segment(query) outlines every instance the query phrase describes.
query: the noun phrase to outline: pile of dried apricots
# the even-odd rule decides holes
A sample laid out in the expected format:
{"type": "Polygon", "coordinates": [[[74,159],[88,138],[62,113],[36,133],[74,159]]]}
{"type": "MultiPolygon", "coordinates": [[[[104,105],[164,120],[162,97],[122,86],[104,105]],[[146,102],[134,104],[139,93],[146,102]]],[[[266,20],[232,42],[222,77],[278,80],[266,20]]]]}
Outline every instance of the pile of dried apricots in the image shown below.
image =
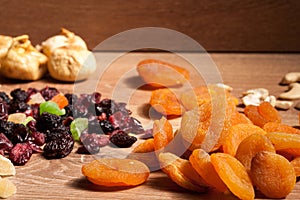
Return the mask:
{"type": "MultiPolygon", "coordinates": [[[[244,112],[238,112],[237,108],[238,100],[227,90],[216,85],[209,85],[194,88],[181,94],[180,98],[168,88],[161,88],[152,92],[150,103],[156,110],[166,116],[154,121],[153,128],[153,137],[146,140],[135,147],[130,155],[125,159],[110,158],[96,160],[82,167],[82,173],[93,183],[105,186],[132,186],[141,184],[148,180],[150,169],[160,169],[168,175],[170,179],[185,189],[202,193],[212,189],[226,194],[231,193],[241,199],[254,199],[257,190],[269,198],[284,198],[292,191],[296,183],[296,178],[300,176],[300,130],[282,123],[280,114],[270,103],[264,102],[257,106],[249,105],[244,108],[244,112]],[[167,118],[171,116],[182,116],[180,129],[175,131],[167,118]]],[[[153,70],[153,66],[157,68],[168,68],[163,70],[167,73],[182,73],[182,77],[189,77],[185,70],[163,62],[152,60],[142,61],[138,66],[142,75],[153,70]]],[[[163,78],[155,76],[155,72],[152,80],[144,80],[151,85],[156,77],[159,83],[152,86],[163,85],[163,78]]],[[[166,85],[174,85],[179,84],[170,79],[166,85]]],[[[181,78],[180,84],[184,83],[181,78]]]]}

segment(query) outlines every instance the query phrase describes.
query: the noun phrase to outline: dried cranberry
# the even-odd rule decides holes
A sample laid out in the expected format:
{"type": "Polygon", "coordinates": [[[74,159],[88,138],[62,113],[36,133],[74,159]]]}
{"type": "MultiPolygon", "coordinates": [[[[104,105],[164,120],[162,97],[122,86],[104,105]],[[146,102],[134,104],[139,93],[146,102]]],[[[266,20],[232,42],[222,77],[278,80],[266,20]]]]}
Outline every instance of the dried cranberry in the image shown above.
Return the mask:
{"type": "Polygon", "coordinates": [[[21,90],[19,87],[18,89],[16,89],[12,91],[11,91],[10,95],[12,96],[13,100],[17,101],[21,101],[25,102],[26,98],[27,100],[28,95],[26,91],[25,90],[21,90]]]}
{"type": "Polygon", "coordinates": [[[119,130],[115,131],[114,131],[111,136],[110,139],[111,142],[118,147],[122,148],[126,148],[132,146],[132,144],[134,144],[137,140],[137,138],[133,136],[128,135],[128,134],[123,131],[119,130]]]}
{"type": "Polygon", "coordinates": [[[67,134],[62,135],[57,139],[51,141],[47,143],[46,144],[44,147],[44,152],[43,154],[45,158],[50,159],[61,158],[65,157],[69,154],[70,154],[72,150],[74,145],[74,141],[71,135],[67,134]]]}
{"type": "Polygon", "coordinates": [[[31,95],[33,95],[39,92],[36,88],[28,88],[27,91],[28,96],[26,101],[28,101],[31,95]]]}
{"type": "Polygon", "coordinates": [[[42,146],[45,142],[45,137],[44,133],[38,132],[39,131],[34,131],[32,132],[31,133],[31,138],[33,139],[32,142],[37,145],[40,146],[42,146]]]}
{"type": "Polygon", "coordinates": [[[32,130],[32,132],[37,130],[36,127],[37,122],[34,120],[29,121],[26,125],[26,126],[31,132],[32,130]]]}
{"type": "Polygon", "coordinates": [[[2,133],[0,133],[0,150],[4,152],[9,152],[13,147],[13,145],[9,139],[2,133]]]}
{"type": "Polygon", "coordinates": [[[109,138],[106,136],[93,133],[94,134],[82,134],[80,138],[81,142],[84,145],[80,147],[79,147],[77,151],[78,153],[91,154],[95,154],[99,152],[100,148],[101,147],[106,146],[109,142],[109,138]]]}
{"type": "Polygon", "coordinates": [[[15,145],[10,152],[9,157],[13,164],[18,165],[23,165],[27,163],[31,157],[33,152],[29,144],[27,143],[19,143],[15,145]]]}
{"type": "Polygon", "coordinates": [[[46,86],[48,87],[46,87],[41,90],[40,91],[41,94],[46,101],[51,100],[55,95],[59,94],[59,92],[56,88],[50,87],[46,86]]]}
{"type": "Polygon", "coordinates": [[[43,148],[42,150],[41,146],[39,146],[36,144],[29,141],[28,144],[29,144],[31,149],[32,149],[33,153],[42,153],[43,152],[43,148]]]}

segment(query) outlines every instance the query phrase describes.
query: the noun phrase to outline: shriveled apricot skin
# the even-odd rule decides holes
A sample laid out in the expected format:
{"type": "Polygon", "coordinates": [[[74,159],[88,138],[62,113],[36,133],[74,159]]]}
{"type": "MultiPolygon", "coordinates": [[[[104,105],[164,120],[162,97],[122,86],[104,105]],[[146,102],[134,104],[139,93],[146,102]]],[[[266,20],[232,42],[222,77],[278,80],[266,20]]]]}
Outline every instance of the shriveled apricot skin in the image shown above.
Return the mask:
{"type": "Polygon", "coordinates": [[[264,130],[257,126],[250,124],[238,124],[233,126],[229,129],[228,134],[225,139],[225,141],[223,145],[223,151],[233,156],[235,156],[237,149],[240,143],[247,137],[254,133],[263,135],[267,133],[264,130]]]}
{"type": "Polygon", "coordinates": [[[82,166],[82,174],[87,177],[88,180],[95,184],[105,186],[134,186],[139,185],[143,183],[148,179],[150,172],[149,168],[143,163],[139,161],[131,159],[106,158],[100,158],[102,159],[95,160],[87,164],[82,166]]]}
{"type": "Polygon", "coordinates": [[[222,192],[226,192],[228,189],[215,170],[211,162],[210,156],[208,153],[201,149],[195,149],[189,158],[189,160],[193,167],[197,172],[203,179],[207,184],[213,187],[222,192]]]}
{"type": "Polygon", "coordinates": [[[272,152],[264,151],[260,151],[262,152],[257,153],[252,160],[251,167],[251,172],[250,172],[253,183],[266,197],[273,198],[283,198],[287,196],[293,189],[295,185],[296,181],[296,177],[294,169],[291,163],[287,159],[280,155],[272,152]]]}
{"type": "Polygon", "coordinates": [[[168,86],[175,86],[180,85],[186,82],[189,78],[189,71],[184,68],[177,66],[173,64],[153,59],[148,59],[140,62],[137,66],[137,70],[141,78],[148,84],[155,87],[168,86]]]}
{"type": "Polygon", "coordinates": [[[222,153],[215,153],[211,155],[211,161],[216,171],[222,180],[227,186],[232,193],[236,196],[241,199],[247,200],[254,199],[255,194],[254,193],[254,189],[250,178],[244,166],[234,157],[228,154],[222,153]]]}
{"type": "Polygon", "coordinates": [[[153,133],[154,141],[153,139],[154,145],[154,149],[158,151],[162,151],[164,147],[165,147],[172,141],[174,137],[173,130],[171,123],[164,117],[163,117],[159,120],[155,120],[153,126],[153,133]]]}
{"type": "Polygon", "coordinates": [[[171,115],[175,116],[179,116],[182,114],[183,110],[183,109],[177,98],[176,94],[171,91],[170,89],[166,88],[162,89],[158,89],[153,91],[151,95],[150,100],[149,102],[152,107],[153,108],[158,112],[168,116],[171,115]]]}
{"type": "Polygon", "coordinates": [[[256,154],[257,153],[261,151],[269,151],[274,153],[276,152],[274,147],[270,140],[265,136],[260,134],[252,134],[243,140],[238,147],[235,157],[243,164],[248,172],[251,170],[251,161],[252,159],[256,154]]]}
{"type": "Polygon", "coordinates": [[[180,186],[188,190],[194,191],[202,193],[206,191],[207,190],[207,186],[203,180],[194,169],[191,164],[188,160],[182,159],[175,155],[171,153],[160,153],[159,156],[159,160],[161,164],[162,169],[170,178],[173,181],[180,186]]]}
{"type": "Polygon", "coordinates": [[[281,132],[290,133],[299,134],[300,136],[300,130],[296,128],[294,128],[288,125],[280,123],[274,122],[270,122],[266,123],[263,127],[263,129],[267,132],[281,132]]]}
{"type": "Polygon", "coordinates": [[[292,166],[293,165],[295,172],[296,176],[299,177],[300,175],[300,157],[297,157],[291,161],[292,166]]]}

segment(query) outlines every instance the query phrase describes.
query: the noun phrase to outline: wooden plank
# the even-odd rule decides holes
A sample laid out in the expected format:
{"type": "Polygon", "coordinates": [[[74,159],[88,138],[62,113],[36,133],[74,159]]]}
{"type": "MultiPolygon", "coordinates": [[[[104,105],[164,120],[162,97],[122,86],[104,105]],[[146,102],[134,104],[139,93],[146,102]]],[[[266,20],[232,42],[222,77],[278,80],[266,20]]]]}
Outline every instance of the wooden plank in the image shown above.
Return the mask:
{"type": "MultiPolygon", "coordinates": [[[[154,200],[163,199],[226,199],[230,200],[235,199],[231,194],[224,195],[219,193],[213,192],[206,194],[198,194],[189,192],[181,188],[171,181],[166,175],[159,171],[151,173],[149,180],[144,184],[140,186],[131,188],[108,188],[95,186],[87,181],[81,174],[81,166],[95,158],[92,156],[75,154],[76,147],[72,153],[64,159],[54,160],[45,160],[42,156],[37,154],[24,166],[17,166],[17,176],[10,178],[16,185],[19,191],[11,199],[150,199],[154,200]]],[[[144,127],[151,126],[151,120],[146,106],[152,90],[146,90],[139,87],[143,84],[137,75],[135,68],[136,64],[141,60],[147,58],[156,58],[180,65],[193,71],[193,66],[187,61],[206,57],[202,54],[190,54],[146,53],[136,53],[126,54],[119,57],[119,53],[96,53],[98,67],[103,63],[109,63],[108,67],[103,74],[96,74],[92,79],[90,84],[88,81],[80,82],[75,85],[75,92],[90,85],[90,89],[96,88],[105,97],[109,97],[124,99],[125,97],[129,109],[133,111],[133,115],[143,122],[144,127]]],[[[288,88],[278,84],[285,73],[293,71],[299,71],[300,59],[300,54],[212,54],[212,60],[216,65],[224,82],[234,88],[233,93],[236,97],[240,97],[243,91],[253,88],[260,87],[264,87],[270,90],[270,93],[276,96],[288,88]]],[[[20,87],[24,89],[31,87],[35,87],[40,89],[46,86],[56,87],[63,92],[74,92],[74,85],[58,82],[48,77],[48,78],[33,82],[19,82],[0,78],[0,91],[4,91],[8,92],[16,88],[20,87]]],[[[293,108],[287,111],[280,111],[284,123],[294,126],[299,126],[298,115],[299,111],[293,108]]],[[[130,150],[119,151],[119,148],[113,151],[109,148],[101,148],[101,156],[122,156],[130,150]]],[[[293,191],[288,195],[286,199],[295,199],[299,198],[300,192],[300,184],[298,181],[293,191]]],[[[192,73],[191,82],[194,86],[205,83],[196,73],[192,73]]],[[[180,122],[180,118],[170,120],[174,127],[178,129],[180,122]]],[[[258,195],[256,199],[264,199],[263,195],[258,195]]]]}
{"type": "MultiPolygon", "coordinates": [[[[34,44],[38,44],[48,37],[58,33],[61,27],[65,27],[81,35],[87,42],[89,47],[92,49],[107,38],[126,30],[142,27],[161,27],[171,29],[183,33],[197,41],[208,51],[247,51],[254,52],[261,51],[266,52],[300,51],[300,11],[300,2],[296,0],[286,1],[274,1],[266,0],[262,1],[248,0],[241,1],[237,0],[222,1],[220,0],[216,1],[204,0],[200,1],[194,0],[166,0],[162,1],[158,0],[135,0],[131,1],[115,0],[108,1],[102,0],[94,0],[82,1],[78,0],[68,1],[64,0],[60,1],[54,0],[44,1],[34,0],[28,1],[6,0],[2,0],[0,10],[1,15],[0,26],[0,34],[14,35],[29,34],[34,44]]],[[[169,47],[175,50],[180,50],[180,45],[177,45],[169,47]]]]}

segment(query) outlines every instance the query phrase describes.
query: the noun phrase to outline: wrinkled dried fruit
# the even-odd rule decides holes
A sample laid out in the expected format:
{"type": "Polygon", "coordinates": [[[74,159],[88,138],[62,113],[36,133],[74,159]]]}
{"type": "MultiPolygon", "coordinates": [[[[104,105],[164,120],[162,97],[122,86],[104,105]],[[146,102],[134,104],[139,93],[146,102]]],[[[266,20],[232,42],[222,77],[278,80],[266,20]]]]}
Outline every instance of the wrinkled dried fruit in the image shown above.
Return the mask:
{"type": "Polygon", "coordinates": [[[9,157],[13,164],[18,165],[23,165],[27,163],[30,159],[32,155],[32,149],[28,143],[17,143],[12,149],[9,154],[9,157]]]}
{"type": "Polygon", "coordinates": [[[263,135],[267,133],[264,130],[257,126],[250,124],[238,124],[233,126],[229,129],[228,134],[225,139],[223,146],[223,151],[235,157],[236,151],[239,145],[244,139],[252,134],[258,134],[263,135]]]}
{"type": "Polygon", "coordinates": [[[296,134],[289,133],[275,132],[270,132],[272,133],[267,133],[266,135],[273,144],[276,150],[281,150],[281,151],[289,153],[295,156],[300,156],[300,135],[296,134]]]}
{"type": "Polygon", "coordinates": [[[257,106],[249,105],[245,107],[244,112],[245,114],[253,123],[254,124],[260,127],[263,127],[266,123],[271,122],[276,122],[280,123],[281,122],[281,118],[278,111],[269,103],[268,102],[264,102],[257,106]]]}
{"type": "Polygon", "coordinates": [[[163,117],[159,120],[155,120],[153,126],[154,147],[155,150],[163,150],[163,148],[167,146],[173,139],[174,137],[172,125],[170,123],[165,117],[163,117]]]}
{"type": "Polygon", "coordinates": [[[216,171],[215,170],[211,162],[210,156],[208,153],[201,149],[195,149],[192,154],[189,158],[189,160],[193,167],[197,172],[203,179],[207,184],[213,187],[222,192],[224,192],[228,190],[227,186],[224,183],[220,178],[216,171]]]}
{"type": "Polygon", "coordinates": [[[16,193],[17,190],[15,185],[7,178],[1,178],[0,176],[0,198],[7,198],[11,196],[16,193]]]}
{"type": "Polygon", "coordinates": [[[235,157],[244,165],[248,173],[250,171],[251,167],[251,161],[252,159],[256,154],[257,153],[261,151],[269,151],[274,153],[276,152],[274,147],[270,140],[265,136],[260,134],[255,133],[249,136],[242,141],[239,145],[237,149],[235,157]]]}
{"type": "Polygon", "coordinates": [[[245,168],[237,159],[232,156],[228,154],[222,153],[215,153],[211,155],[211,162],[219,176],[222,180],[227,186],[231,192],[239,198],[242,199],[254,199],[254,189],[250,178],[245,168]]]}
{"type": "Polygon", "coordinates": [[[263,129],[267,132],[281,132],[290,133],[299,134],[300,136],[300,130],[296,128],[294,128],[288,125],[280,123],[273,122],[270,122],[266,123],[263,127],[263,129]]]}
{"type": "Polygon", "coordinates": [[[158,60],[151,59],[147,59],[140,62],[137,66],[137,70],[142,79],[148,84],[155,87],[158,87],[165,86],[163,87],[180,85],[186,82],[189,78],[189,72],[185,69],[176,65],[168,63],[158,60]]]}
{"type": "Polygon", "coordinates": [[[15,175],[15,172],[16,174],[15,168],[11,161],[7,158],[1,155],[0,156],[0,176],[11,176],[15,175]]]}
{"type": "Polygon", "coordinates": [[[180,186],[186,189],[202,193],[206,191],[207,190],[207,186],[204,181],[195,170],[192,166],[190,162],[187,160],[182,159],[175,155],[171,153],[160,153],[159,155],[159,159],[162,169],[169,177],[173,181],[180,186]]]}
{"type": "Polygon", "coordinates": [[[134,148],[132,152],[135,153],[144,153],[151,152],[155,151],[154,144],[154,140],[155,139],[151,138],[146,140],[145,141],[134,148]]]}
{"type": "Polygon", "coordinates": [[[111,144],[112,143],[118,147],[123,148],[127,148],[132,146],[137,140],[138,139],[134,136],[132,136],[123,131],[119,130],[117,130],[113,132],[109,140],[110,140],[111,144]]]}
{"type": "Polygon", "coordinates": [[[291,164],[293,165],[295,172],[295,174],[298,178],[300,175],[300,157],[297,157],[291,161],[291,164]]]}
{"type": "Polygon", "coordinates": [[[151,95],[150,101],[149,102],[152,107],[158,112],[163,114],[164,115],[169,115],[180,116],[182,113],[183,109],[175,93],[171,90],[167,88],[162,89],[154,90],[151,95]]]}
{"type": "Polygon", "coordinates": [[[251,172],[250,172],[253,183],[266,197],[273,198],[283,198],[287,196],[291,192],[295,185],[296,181],[296,177],[294,169],[291,163],[281,155],[271,152],[266,151],[262,151],[257,153],[252,160],[251,167],[251,172]]]}
{"type": "Polygon", "coordinates": [[[203,104],[210,102],[211,98],[209,91],[207,86],[201,86],[194,88],[184,92],[181,94],[180,101],[185,108],[187,110],[191,110],[202,105],[203,104]]]}
{"type": "Polygon", "coordinates": [[[89,163],[82,166],[82,171],[83,175],[87,177],[88,180],[95,184],[105,186],[134,186],[139,185],[143,183],[148,179],[150,172],[147,166],[143,163],[139,161],[131,159],[107,158],[100,158],[102,159],[95,160],[89,163]]]}

